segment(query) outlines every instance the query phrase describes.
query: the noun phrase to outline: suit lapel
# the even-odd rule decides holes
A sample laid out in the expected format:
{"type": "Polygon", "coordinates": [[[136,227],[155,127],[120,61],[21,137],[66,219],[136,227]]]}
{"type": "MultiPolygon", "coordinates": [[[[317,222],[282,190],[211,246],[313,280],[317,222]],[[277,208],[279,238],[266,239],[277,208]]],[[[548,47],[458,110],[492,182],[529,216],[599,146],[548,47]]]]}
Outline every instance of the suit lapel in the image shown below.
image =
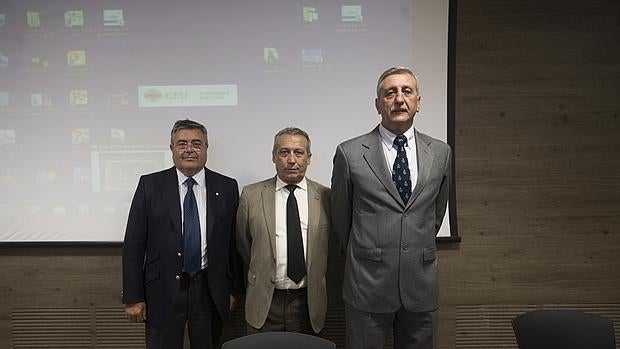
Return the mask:
{"type": "Polygon", "coordinates": [[[175,167],[173,167],[167,171],[165,175],[161,193],[163,202],[166,204],[169,214],[177,233],[178,237],[182,237],[181,214],[178,180],[175,167]]]}
{"type": "Polygon", "coordinates": [[[418,168],[418,176],[416,184],[413,189],[411,197],[409,200],[406,208],[408,209],[420,194],[423,190],[427,182],[432,164],[433,160],[433,155],[430,148],[428,144],[419,133],[415,130],[415,136],[417,152],[418,168]]]}
{"type": "Polygon", "coordinates": [[[213,182],[217,179],[212,175],[211,171],[206,168],[205,169],[206,198],[206,208],[207,244],[212,234],[214,229],[215,219],[215,206],[219,197],[220,193],[215,189],[218,187],[216,183],[213,182]]]}
{"type": "Polygon", "coordinates": [[[403,203],[392,180],[390,170],[387,165],[381,142],[378,125],[375,129],[368,134],[362,145],[366,149],[363,149],[363,156],[372,171],[381,182],[388,192],[399,204],[402,208],[403,203]]]}
{"type": "Polygon", "coordinates": [[[276,237],[275,214],[275,185],[276,181],[275,177],[266,183],[265,184],[262,190],[261,195],[263,211],[264,216],[267,227],[271,249],[272,254],[275,259],[276,244],[275,237],[276,237]]]}
{"type": "Polygon", "coordinates": [[[313,259],[310,257],[314,256],[314,252],[318,233],[318,225],[320,218],[320,200],[318,190],[317,192],[315,183],[306,178],[308,191],[307,195],[308,205],[308,216],[307,239],[307,245],[306,264],[307,270],[309,270],[313,259]]]}

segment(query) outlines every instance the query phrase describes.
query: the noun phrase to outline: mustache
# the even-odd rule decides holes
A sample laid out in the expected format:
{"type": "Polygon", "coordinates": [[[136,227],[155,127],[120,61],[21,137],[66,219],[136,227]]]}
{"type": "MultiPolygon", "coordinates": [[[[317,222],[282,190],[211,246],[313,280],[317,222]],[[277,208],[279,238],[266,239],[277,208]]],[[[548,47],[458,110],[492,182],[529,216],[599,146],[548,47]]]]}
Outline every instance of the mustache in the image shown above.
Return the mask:
{"type": "Polygon", "coordinates": [[[408,112],[408,109],[406,108],[392,108],[390,111],[390,113],[395,112],[399,112],[401,111],[408,112]]]}

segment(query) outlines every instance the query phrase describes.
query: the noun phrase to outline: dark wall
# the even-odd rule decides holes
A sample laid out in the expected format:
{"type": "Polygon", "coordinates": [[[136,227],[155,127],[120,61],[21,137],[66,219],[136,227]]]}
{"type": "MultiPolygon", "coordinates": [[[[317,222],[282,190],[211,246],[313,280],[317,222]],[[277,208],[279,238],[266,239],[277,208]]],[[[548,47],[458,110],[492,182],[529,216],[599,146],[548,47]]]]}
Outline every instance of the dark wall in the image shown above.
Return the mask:
{"type": "MultiPolygon", "coordinates": [[[[609,316],[620,324],[620,112],[620,4],[617,0],[565,1],[541,0],[460,0],[458,7],[456,74],[456,172],[459,231],[463,239],[460,244],[442,245],[440,255],[441,299],[440,348],[516,348],[509,319],[526,310],[542,307],[576,308],[609,316]]],[[[121,304],[120,246],[1,246],[0,251],[0,347],[7,348],[67,347],[66,340],[80,348],[128,348],[141,346],[141,328],[124,321],[121,304]]],[[[325,336],[342,343],[342,314],[336,287],[331,288],[330,318],[325,336]]],[[[238,311],[226,335],[235,337],[243,327],[242,314],[238,311]]]]}

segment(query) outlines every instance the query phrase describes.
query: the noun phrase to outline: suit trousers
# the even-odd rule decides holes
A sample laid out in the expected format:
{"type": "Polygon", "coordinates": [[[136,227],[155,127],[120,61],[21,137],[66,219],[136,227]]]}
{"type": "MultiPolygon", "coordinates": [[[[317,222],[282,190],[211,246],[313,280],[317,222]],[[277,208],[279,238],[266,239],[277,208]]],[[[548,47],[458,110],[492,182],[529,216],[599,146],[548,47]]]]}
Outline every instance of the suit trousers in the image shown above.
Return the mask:
{"type": "Polygon", "coordinates": [[[286,290],[274,289],[272,301],[267,317],[264,324],[259,330],[249,325],[247,327],[248,334],[264,332],[280,331],[295,332],[309,334],[314,334],[310,320],[307,298],[307,288],[286,290]]]}
{"type": "Polygon", "coordinates": [[[147,349],[183,349],[186,324],[191,348],[210,349],[215,348],[222,331],[222,322],[213,303],[209,288],[206,268],[192,277],[184,273],[181,278],[179,290],[170,316],[167,323],[162,327],[148,326],[148,304],[147,309],[146,338],[147,349]]]}
{"type": "Polygon", "coordinates": [[[388,336],[392,331],[394,338],[394,349],[432,349],[437,348],[438,330],[438,310],[427,312],[410,312],[402,308],[393,313],[369,313],[358,310],[345,302],[345,308],[347,348],[352,349],[383,349],[388,336]]]}

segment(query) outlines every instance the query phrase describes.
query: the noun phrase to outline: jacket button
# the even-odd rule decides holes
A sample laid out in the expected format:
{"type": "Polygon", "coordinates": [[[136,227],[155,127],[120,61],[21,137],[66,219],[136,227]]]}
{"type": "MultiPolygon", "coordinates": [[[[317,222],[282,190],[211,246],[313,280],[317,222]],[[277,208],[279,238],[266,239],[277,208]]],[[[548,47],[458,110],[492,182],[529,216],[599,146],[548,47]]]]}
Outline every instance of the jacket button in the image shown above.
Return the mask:
{"type": "Polygon", "coordinates": [[[178,252],[177,255],[180,259],[182,257],[182,253],[180,252],[178,252]]]}
{"type": "Polygon", "coordinates": [[[176,275],[175,278],[177,281],[181,279],[180,275],[176,275]]]}

